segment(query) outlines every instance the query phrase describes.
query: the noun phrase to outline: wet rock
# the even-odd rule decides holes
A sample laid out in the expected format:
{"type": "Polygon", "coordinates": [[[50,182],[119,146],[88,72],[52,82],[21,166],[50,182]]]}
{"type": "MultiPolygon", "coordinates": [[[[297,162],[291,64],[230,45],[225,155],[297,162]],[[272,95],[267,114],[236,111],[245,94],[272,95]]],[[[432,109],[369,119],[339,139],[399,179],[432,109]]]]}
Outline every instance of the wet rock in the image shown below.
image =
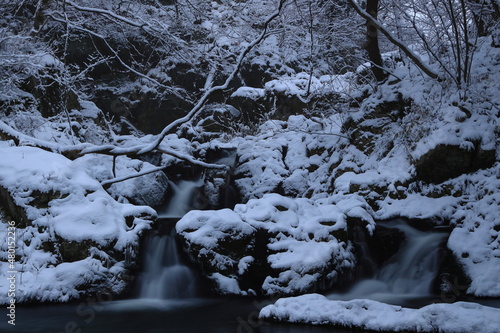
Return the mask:
{"type": "Polygon", "coordinates": [[[368,242],[370,250],[370,254],[375,260],[379,267],[397,253],[401,246],[405,240],[404,232],[395,228],[390,228],[379,225],[378,224],[374,231],[373,235],[368,242]]]}
{"type": "Polygon", "coordinates": [[[416,168],[417,178],[426,182],[435,183],[440,183],[448,179],[454,178],[466,173],[477,171],[479,169],[491,167],[494,163],[496,159],[496,154],[494,150],[482,150],[477,143],[473,149],[466,149],[456,145],[450,145],[440,144],[430,150],[419,158],[415,163],[416,168]]]}

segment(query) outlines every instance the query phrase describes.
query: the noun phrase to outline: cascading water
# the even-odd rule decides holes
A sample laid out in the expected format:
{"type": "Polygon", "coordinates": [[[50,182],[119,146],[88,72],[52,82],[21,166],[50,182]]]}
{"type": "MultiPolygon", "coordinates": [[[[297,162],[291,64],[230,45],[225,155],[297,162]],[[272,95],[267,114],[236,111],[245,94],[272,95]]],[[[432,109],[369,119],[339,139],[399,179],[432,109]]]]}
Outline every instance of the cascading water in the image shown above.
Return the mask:
{"type": "Polygon", "coordinates": [[[193,208],[192,205],[192,201],[195,190],[203,185],[204,181],[203,176],[198,179],[194,180],[182,180],[177,183],[170,182],[174,192],[173,196],[166,207],[159,212],[159,218],[180,218],[186,213],[193,208]]]}
{"type": "MultiPolygon", "coordinates": [[[[175,226],[169,235],[158,235],[150,237],[147,241],[145,249],[145,266],[143,272],[139,278],[139,290],[138,294],[140,299],[151,299],[164,300],[194,298],[196,295],[196,288],[197,282],[194,274],[192,270],[181,262],[175,237],[175,226]]],[[[159,212],[159,223],[174,223],[192,209],[196,208],[195,199],[196,189],[204,185],[204,178],[202,174],[198,179],[192,180],[181,180],[176,183],[170,182],[173,190],[173,195],[166,207],[159,212]]],[[[228,151],[213,162],[234,167],[236,156],[235,151],[228,151]]]]}
{"type": "Polygon", "coordinates": [[[175,227],[168,236],[154,236],[149,239],[146,248],[145,268],[143,273],[140,278],[139,297],[145,299],[177,299],[192,298],[196,296],[196,281],[195,276],[191,269],[180,262],[179,255],[175,238],[175,227]]]}
{"type": "Polygon", "coordinates": [[[359,298],[364,298],[387,302],[397,302],[414,298],[426,297],[432,295],[433,284],[438,271],[441,260],[440,255],[441,245],[448,235],[446,232],[427,231],[429,232],[420,231],[399,220],[397,220],[384,225],[403,231],[406,237],[405,243],[395,256],[384,266],[380,270],[372,279],[365,279],[355,284],[350,291],[344,294],[332,294],[328,295],[329,298],[347,300],[359,298]]]}
{"type": "MultiPolygon", "coordinates": [[[[145,265],[143,272],[139,278],[139,298],[144,299],[155,299],[162,300],[194,298],[196,295],[196,280],[195,275],[192,270],[181,262],[175,237],[175,226],[171,231],[169,235],[157,235],[149,237],[146,244],[144,261],[145,265]]],[[[199,187],[203,185],[203,176],[198,179],[189,181],[185,180],[180,181],[176,184],[172,183],[174,194],[166,208],[159,213],[159,223],[174,223],[186,213],[193,208],[192,203],[195,191],[199,187]]]]}

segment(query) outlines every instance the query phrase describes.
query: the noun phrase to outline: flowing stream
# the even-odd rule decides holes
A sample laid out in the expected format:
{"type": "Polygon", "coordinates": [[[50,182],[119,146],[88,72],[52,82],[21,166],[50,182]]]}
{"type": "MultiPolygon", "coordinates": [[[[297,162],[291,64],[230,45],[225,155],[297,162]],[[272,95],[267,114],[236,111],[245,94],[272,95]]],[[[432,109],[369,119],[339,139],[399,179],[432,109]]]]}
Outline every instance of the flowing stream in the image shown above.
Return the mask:
{"type": "Polygon", "coordinates": [[[193,208],[193,199],[196,189],[200,187],[204,184],[204,176],[194,180],[181,180],[177,183],[169,182],[173,189],[173,195],[167,206],[165,208],[158,212],[159,218],[180,218],[186,213],[193,208]]]}
{"type": "MultiPolygon", "coordinates": [[[[76,304],[25,306],[18,306],[16,328],[11,327],[0,322],[0,332],[17,333],[77,332],[82,333],[107,333],[111,332],[132,333],[183,333],[187,332],[206,333],[232,333],[241,332],[280,333],[349,333],[349,329],[263,322],[256,318],[261,307],[272,302],[268,299],[261,300],[245,299],[208,299],[196,298],[194,273],[182,263],[175,240],[174,230],[167,235],[153,236],[147,241],[146,260],[138,285],[138,297],[133,299],[117,300],[88,298],[76,304]]],[[[417,231],[398,220],[389,225],[405,232],[407,241],[394,257],[371,278],[360,281],[346,294],[329,295],[331,298],[340,299],[366,298],[380,300],[393,303],[407,304],[410,297],[430,295],[433,281],[439,265],[439,247],[446,237],[446,233],[417,231]]],[[[176,223],[169,220],[164,223],[176,223]]],[[[363,329],[356,332],[364,333],[363,329]]]]}
{"type": "Polygon", "coordinates": [[[139,298],[146,299],[179,299],[194,298],[196,295],[196,281],[194,272],[187,266],[181,262],[175,237],[175,228],[173,228],[170,234],[161,236],[156,235],[149,238],[146,246],[145,255],[145,266],[142,273],[139,277],[139,298]]]}
{"type": "Polygon", "coordinates": [[[410,300],[414,299],[431,297],[435,279],[441,263],[441,246],[448,236],[448,232],[430,231],[420,231],[410,226],[402,220],[395,220],[382,224],[387,227],[395,228],[403,232],[406,238],[402,246],[394,256],[377,272],[373,278],[365,279],[358,282],[346,293],[341,294],[335,293],[327,296],[332,299],[348,300],[362,298],[375,300],[389,303],[404,304],[410,300]]]}
{"type": "MultiPolygon", "coordinates": [[[[100,301],[86,300],[79,304],[59,305],[43,305],[32,307],[19,307],[18,312],[18,324],[15,331],[9,331],[10,327],[0,327],[1,332],[67,332],[70,327],[72,332],[86,332],[97,333],[122,332],[126,333],[139,332],[163,333],[182,332],[220,332],[321,333],[326,332],[347,333],[347,329],[261,322],[257,317],[260,308],[272,300],[232,299],[203,299],[198,297],[196,290],[198,284],[194,272],[182,262],[175,236],[175,222],[193,207],[193,199],[196,189],[203,185],[203,176],[196,180],[184,181],[173,184],[174,194],[168,206],[161,212],[159,223],[164,223],[170,231],[148,236],[144,251],[144,265],[142,273],[138,276],[136,297],[132,299],[100,301]]],[[[383,225],[404,231],[406,240],[395,256],[376,272],[372,278],[362,280],[355,284],[349,292],[342,294],[330,294],[328,298],[346,300],[358,298],[365,298],[403,305],[408,305],[408,300],[418,297],[430,297],[434,280],[440,264],[440,248],[448,234],[444,232],[425,232],[416,230],[400,220],[396,220],[383,225]]],[[[234,159],[230,156],[224,156],[224,163],[234,164],[234,159]]]]}

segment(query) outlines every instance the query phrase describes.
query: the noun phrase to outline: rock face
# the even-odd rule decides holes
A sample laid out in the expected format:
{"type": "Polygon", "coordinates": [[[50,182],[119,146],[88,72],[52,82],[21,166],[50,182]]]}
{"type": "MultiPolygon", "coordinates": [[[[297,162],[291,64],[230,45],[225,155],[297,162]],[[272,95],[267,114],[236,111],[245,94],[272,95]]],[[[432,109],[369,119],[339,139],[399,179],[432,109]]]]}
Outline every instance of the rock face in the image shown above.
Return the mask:
{"type": "Polygon", "coordinates": [[[492,166],[496,159],[495,150],[483,150],[476,145],[473,149],[468,150],[459,146],[441,144],[430,150],[416,161],[416,166],[417,178],[427,182],[436,183],[440,183],[448,179],[457,177],[462,174],[476,171],[483,168],[487,168],[492,166]]]}
{"type": "Polygon", "coordinates": [[[115,79],[107,85],[103,85],[95,91],[94,101],[99,108],[111,116],[119,117],[123,117],[130,121],[137,129],[147,133],[157,134],[168,124],[177,119],[185,115],[192,106],[192,104],[172,93],[159,94],[158,92],[144,92],[138,88],[126,88],[132,84],[124,80],[115,79]],[[126,87],[124,88],[117,88],[122,86],[126,87]]]}
{"type": "Polygon", "coordinates": [[[307,110],[313,110],[316,112],[322,112],[330,109],[340,102],[346,102],[341,94],[337,92],[331,82],[325,79],[320,79],[312,77],[305,73],[299,73],[295,78],[282,77],[278,79],[267,81],[261,89],[261,85],[240,87],[227,99],[227,103],[233,106],[242,113],[242,120],[249,122],[262,121],[270,117],[276,120],[287,120],[290,116],[303,114],[307,110]]]}
{"type": "MultiPolygon", "coordinates": [[[[216,211],[191,211],[182,218],[176,226],[177,232],[191,260],[199,266],[203,275],[212,281],[214,289],[218,294],[247,295],[287,295],[324,290],[337,283],[342,283],[343,279],[351,273],[355,266],[355,258],[352,244],[348,238],[347,211],[359,213],[360,206],[344,205],[345,211],[335,205],[326,202],[322,204],[306,199],[294,199],[283,197],[277,194],[269,194],[260,199],[254,199],[245,204],[236,205],[234,210],[225,209],[216,211]]],[[[364,224],[371,226],[374,221],[367,217],[364,224]]]]}

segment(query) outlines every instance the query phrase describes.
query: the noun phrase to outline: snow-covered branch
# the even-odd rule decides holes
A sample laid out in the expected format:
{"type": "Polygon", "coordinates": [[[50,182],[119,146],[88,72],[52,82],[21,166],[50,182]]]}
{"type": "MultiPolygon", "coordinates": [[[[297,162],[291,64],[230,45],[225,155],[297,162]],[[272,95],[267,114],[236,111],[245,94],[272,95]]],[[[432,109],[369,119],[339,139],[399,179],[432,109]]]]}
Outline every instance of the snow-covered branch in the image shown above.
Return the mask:
{"type": "MultiPolygon", "coordinates": [[[[113,184],[135,178],[139,177],[164,170],[168,166],[164,165],[165,166],[160,166],[141,171],[137,173],[133,174],[129,174],[124,176],[118,177],[101,182],[101,185],[106,189],[113,184]]],[[[195,160],[187,156],[183,156],[179,154],[173,154],[172,151],[162,151],[165,153],[178,158],[189,162],[196,165],[203,167],[207,169],[228,169],[228,166],[224,165],[206,163],[201,161],[195,160]]]]}
{"type": "MultiPolygon", "coordinates": [[[[113,156],[124,155],[135,156],[143,145],[138,145],[130,149],[126,147],[120,147],[111,145],[97,146],[88,143],[84,143],[72,145],[63,145],[48,141],[35,138],[31,136],[22,133],[16,130],[1,120],[0,121],[0,137],[12,140],[18,145],[27,145],[37,147],[49,151],[62,154],[63,155],[70,158],[75,158],[81,155],[86,154],[94,148],[98,147],[103,149],[99,153],[113,156]]],[[[194,165],[209,169],[227,169],[226,165],[206,163],[195,159],[190,156],[163,146],[161,147],[157,147],[157,151],[171,156],[188,163],[194,165]]],[[[166,167],[161,167],[157,171],[162,169],[166,167]]],[[[139,176],[143,174],[138,174],[135,176],[139,176]]]]}
{"type": "Polygon", "coordinates": [[[402,41],[395,36],[389,31],[376,19],[364,10],[359,5],[355,0],[348,0],[351,5],[358,14],[365,19],[377,29],[385,35],[389,41],[402,50],[408,58],[412,61],[427,75],[431,78],[440,80],[441,78],[439,74],[433,70],[416,54],[402,41]]]}
{"type": "MultiPolygon", "coordinates": [[[[269,28],[271,24],[280,14],[287,0],[280,0],[276,9],[263,23],[261,31],[257,37],[243,47],[235,61],[232,70],[221,85],[213,86],[213,80],[216,72],[211,72],[207,79],[203,93],[194,106],[186,115],[168,124],[152,141],[129,146],[122,146],[114,144],[97,145],[85,142],[71,145],[65,145],[32,137],[21,132],[12,127],[5,122],[0,120],[0,135],[5,138],[13,140],[19,145],[31,145],[49,151],[61,154],[69,158],[73,159],[86,154],[102,154],[114,156],[124,155],[134,157],[152,152],[157,152],[169,155],[191,164],[213,169],[226,169],[225,165],[212,164],[197,160],[189,155],[171,149],[168,145],[163,143],[166,136],[180,125],[189,121],[200,111],[211,96],[216,92],[226,90],[239,72],[245,59],[252,49],[269,36],[269,28]]],[[[54,21],[62,23],[74,29],[84,32],[102,40],[116,58],[125,68],[141,77],[154,80],[136,71],[125,63],[120,57],[118,53],[106,40],[104,35],[81,26],[66,18],[60,18],[57,12],[47,13],[54,21]]],[[[79,10],[101,14],[132,26],[143,28],[143,25],[108,11],[79,6],[70,1],[66,3],[79,10]]],[[[103,185],[108,185],[164,169],[164,165],[159,167],[134,174],[116,178],[103,182],[103,185]]],[[[167,87],[170,91],[174,88],[167,87]]],[[[159,86],[161,84],[155,81],[159,86]]]]}
{"type": "Polygon", "coordinates": [[[202,108],[210,96],[214,94],[215,92],[227,89],[230,83],[235,77],[241,69],[244,60],[248,53],[266,37],[270,25],[273,20],[278,17],[281,12],[286,0],[280,0],[278,7],[275,12],[266,19],[261,34],[245,47],[238,56],[235,66],[223,84],[218,86],[212,87],[205,91],[196,104],[184,117],[179,118],[168,125],[164,128],[154,141],[147,145],[126,148],[111,146],[97,146],[83,150],[81,154],[94,153],[108,153],[112,155],[127,155],[134,154],[139,155],[148,153],[156,149],[167,135],[175,128],[193,118],[202,108]]]}

